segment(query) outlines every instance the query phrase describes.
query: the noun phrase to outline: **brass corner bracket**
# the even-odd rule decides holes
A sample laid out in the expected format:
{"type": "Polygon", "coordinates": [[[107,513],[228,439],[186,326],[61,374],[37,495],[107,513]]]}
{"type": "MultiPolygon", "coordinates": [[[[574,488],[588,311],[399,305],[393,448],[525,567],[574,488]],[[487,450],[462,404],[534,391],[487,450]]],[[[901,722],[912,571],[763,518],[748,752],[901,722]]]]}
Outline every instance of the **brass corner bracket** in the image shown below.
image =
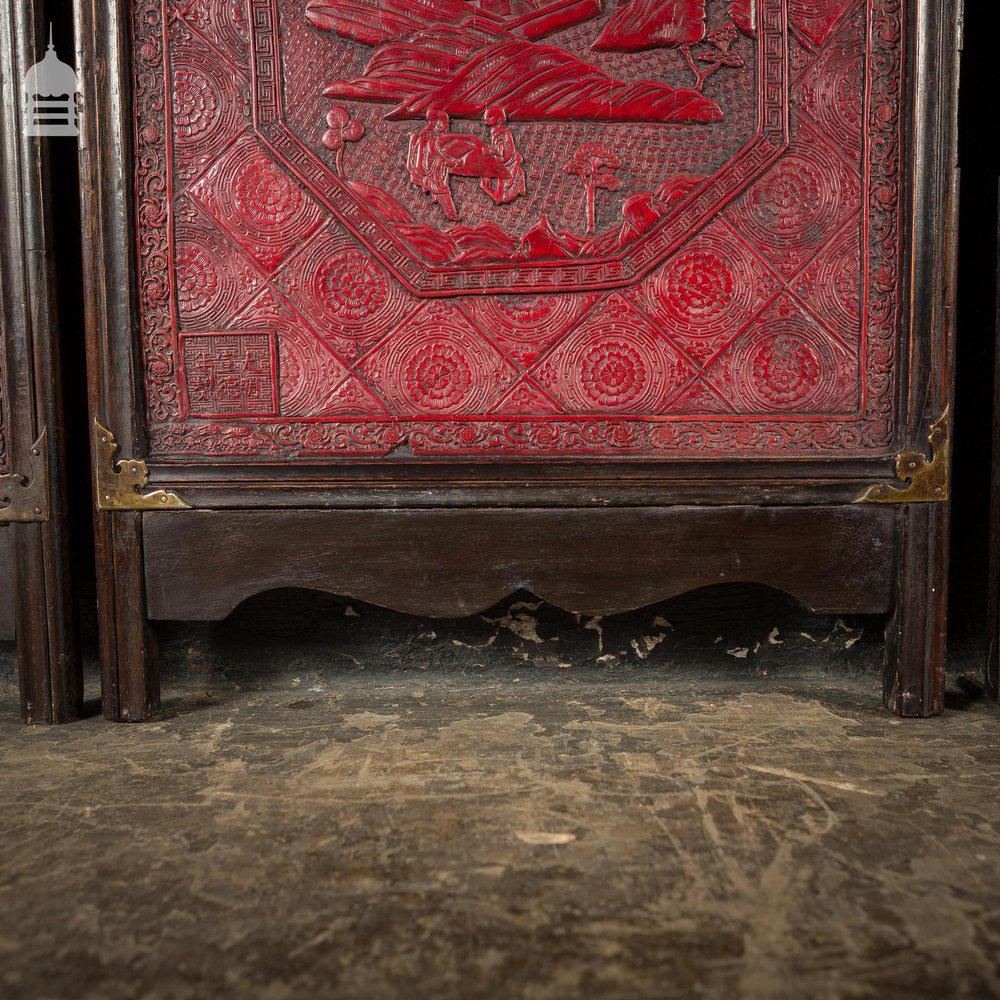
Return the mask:
{"type": "Polygon", "coordinates": [[[38,439],[31,448],[29,458],[29,477],[14,473],[0,476],[0,523],[47,522],[50,517],[50,507],[47,456],[47,429],[43,429],[38,439]]]}
{"type": "Polygon", "coordinates": [[[949,490],[951,455],[950,420],[949,408],[946,408],[941,417],[933,424],[928,438],[931,448],[930,458],[920,452],[905,452],[898,455],[896,461],[896,471],[898,478],[906,484],[899,486],[888,483],[872,485],[856,502],[861,503],[882,503],[886,504],[938,502],[948,500],[950,495],[949,490]]]}
{"type": "Polygon", "coordinates": [[[139,511],[192,509],[175,492],[158,490],[146,493],[140,491],[149,484],[149,475],[146,461],[139,459],[115,459],[119,446],[113,434],[95,418],[92,429],[93,461],[97,508],[102,511],[139,511]]]}

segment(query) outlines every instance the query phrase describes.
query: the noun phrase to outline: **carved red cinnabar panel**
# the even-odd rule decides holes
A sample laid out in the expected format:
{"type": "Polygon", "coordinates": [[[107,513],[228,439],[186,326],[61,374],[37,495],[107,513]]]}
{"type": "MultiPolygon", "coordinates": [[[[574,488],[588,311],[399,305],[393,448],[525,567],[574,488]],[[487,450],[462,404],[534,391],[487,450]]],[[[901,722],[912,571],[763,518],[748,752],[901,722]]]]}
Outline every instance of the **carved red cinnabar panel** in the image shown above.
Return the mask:
{"type": "Polygon", "coordinates": [[[866,453],[890,449],[896,374],[900,42],[903,11],[895,0],[447,0],[137,0],[136,9],[137,193],[147,405],[153,455],[270,458],[428,453],[518,457],[866,453]]]}

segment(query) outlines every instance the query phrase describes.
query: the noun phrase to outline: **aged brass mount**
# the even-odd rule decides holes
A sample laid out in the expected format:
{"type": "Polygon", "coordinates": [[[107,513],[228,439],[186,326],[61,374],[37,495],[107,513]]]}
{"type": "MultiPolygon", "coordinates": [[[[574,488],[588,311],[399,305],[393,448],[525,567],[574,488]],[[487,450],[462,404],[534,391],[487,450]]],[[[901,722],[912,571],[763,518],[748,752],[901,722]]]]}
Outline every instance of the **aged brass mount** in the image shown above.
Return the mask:
{"type": "Polygon", "coordinates": [[[157,490],[146,493],[140,491],[150,483],[146,461],[139,459],[115,459],[119,446],[113,434],[95,418],[92,430],[95,487],[98,509],[104,511],[129,511],[182,510],[191,508],[176,493],[164,490],[157,490]]]}
{"type": "Polygon", "coordinates": [[[906,485],[877,484],[868,488],[856,503],[881,503],[885,504],[938,502],[949,499],[951,447],[949,410],[947,407],[941,417],[933,424],[928,438],[931,448],[930,458],[920,452],[905,452],[898,455],[896,461],[897,476],[906,485]]]}
{"type": "Polygon", "coordinates": [[[0,476],[0,523],[45,522],[49,520],[50,510],[47,456],[47,428],[43,430],[31,449],[29,459],[30,476],[26,477],[16,473],[0,476]]]}

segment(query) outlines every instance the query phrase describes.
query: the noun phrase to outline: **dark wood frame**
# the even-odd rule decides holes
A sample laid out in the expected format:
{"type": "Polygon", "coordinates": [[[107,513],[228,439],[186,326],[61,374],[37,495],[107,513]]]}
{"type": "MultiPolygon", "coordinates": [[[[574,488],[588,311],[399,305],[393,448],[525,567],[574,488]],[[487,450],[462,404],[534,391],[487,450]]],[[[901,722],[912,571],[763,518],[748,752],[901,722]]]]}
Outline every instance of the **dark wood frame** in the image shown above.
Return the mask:
{"type": "Polygon", "coordinates": [[[998,295],[996,312],[993,411],[993,448],[991,468],[991,495],[989,552],[990,556],[987,598],[987,643],[985,677],[987,691],[995,699],[1000,700],[1000,226],[998,226],[998,295]]]}
{"type": "Polygon", "coordinates": [[[10,542],[11,533],[6,526],[0,526],[0,641],[11,641],[16,636],[14,614],[15,609],[14,594],[13,559],[10,542]]]}
{"type": "Polygon", "coordinates": [[[7,441],[11,472],[27,481],[40,474],[42,498],[23,513],[24,520],[0,525],[0,591],[6,590],[7,615],[0,611],[0,627],[10,618],[17,638],[22,718],[29,723],[68,722],[81,714],[83,690],[68,538],[68,494],[66,489],[63,415],[59,350],[57,292],[52,239],[55,229],[50,194],[48,141],[22,135],[20,83],[23,75],[44,51],[47,34],[42,5],[31,0],[1,0],[0,31],[0,215],[5,220],[0,235],[0,317],[6,361],[7,441]]]}
{"type": "MultiPolygon", "coordinates": [[[[104,713],[113,720],[143,720],[158,708],[158,671],[148,619],[222,617],[249,594],[287,585],[325,589],[404,610],[446,616],[478,611],[516,588],[527,588],[571,611],[617,612],[717,581],[771,583],[823,611],[888,613],[884,702],[902,716],[934,715],[943,707],[948,502],[855,505],[870,484],[895,480],[896,452],[928,452],[928,429],[950,407],[953,369],[952,331],[957,205],[955,133],[960,6],[946,0],[912,0],[908,29],[908,152],[905,162],[903,337],[906,348],[894,453],[865,460],[707,461],[584,463],[411,462],[334,464],[311,461],[292,467],[183,463],[150,465],[150,486],[175,490],[194,511],[98,510],[96,517],[104,713]],[[860,543],[837,549],[849,536],[860,543]]],[[[128,18],[121,0],[78,0],[78,36],[85,72],[87,123],[81,158],[91,414],[115,433],[122,458],[146,456],[137,328],[128,18]]]]}

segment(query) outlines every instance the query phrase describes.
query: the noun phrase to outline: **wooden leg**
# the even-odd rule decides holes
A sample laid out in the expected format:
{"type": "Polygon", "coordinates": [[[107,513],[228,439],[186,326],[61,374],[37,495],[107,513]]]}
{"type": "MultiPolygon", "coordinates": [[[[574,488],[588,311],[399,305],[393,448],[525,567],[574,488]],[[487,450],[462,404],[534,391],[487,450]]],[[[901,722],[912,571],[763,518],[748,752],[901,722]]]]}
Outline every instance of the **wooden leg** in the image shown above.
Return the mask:
{"type": "Polygon", "coordinates": [[[886,657],[884,681],[884,699],[886,707],[905,717],[926,717],[941,713],[944,701],[947,610],[947,547],[949,508],[947,503],[914,503],[900,505],[895,600],[886,633],[886,657]]]}
{"type": "Polygon", "coordinates": [[[18,650],[22,718],[27,723],[66,723],[81,716],[83,698],[82,679],[68,550],[65,540],[56,537],[62,521],[54,517],[51,522],[39,524],[17,524],[12,526],[16,634],[18,650]]]}
{"type": "MultiPolygon", "coordinates": [[[[996,699],[1000,698],[1000,445],[997,446],[993,472],[989,572],[989,582],[987,596],[987,648],[985,678],[987,691],[992,698],[996,699]]],[[[1000,417],[1000,391],[998,391],[997,402],[997,412],[1000,417]]]]}
{"type": "MultiPolygon", "coordinates": [[[[987,644],[987,653],[985,678],[987,693],[994,699],[1000,699],[1000,622],[995,612],[991,612],[990,619],[988,623],[987,644]]],[[[997,593],[995,588],[990,590],[993,596],[997,593]]],[[[996,596],[991,599],[996,603],[996,596]]]]}
{"type": "MultiPolygon", "coordinates": [[[[997,298],[996,353],[994,378],[993,451],[991,470],[991,496],[989,548],[989,572],[987,596],[987,649],[985,673],[986,688],[991,698],[1000,699],[1000,297],[997,298]]],[[[998,280],[998,292],[1000,292],[1000,280],[998,280]]]]}
{"type": "Polygon", "coordinates": [[[142,551],[142,515],[134,512],[98,513],[95,522],[98,574],[98,613],[103,715],[112,721],[135,722],[147,719],[159,710],[160,698],[158,658],[155,638],[146,619],[142,551]]]}

